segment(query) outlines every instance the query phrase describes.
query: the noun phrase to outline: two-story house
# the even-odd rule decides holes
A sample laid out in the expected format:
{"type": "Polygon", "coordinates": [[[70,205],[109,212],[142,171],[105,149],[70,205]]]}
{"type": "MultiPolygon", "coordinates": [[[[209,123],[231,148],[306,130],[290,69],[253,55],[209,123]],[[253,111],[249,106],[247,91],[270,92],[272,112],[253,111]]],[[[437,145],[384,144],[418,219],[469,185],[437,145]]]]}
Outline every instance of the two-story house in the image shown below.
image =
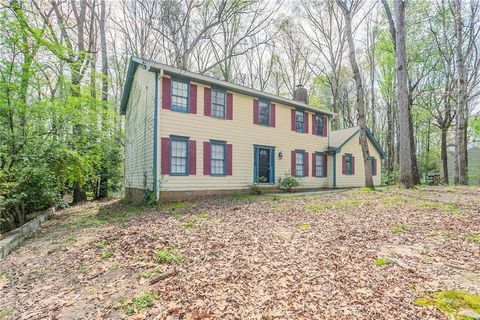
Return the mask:
{"type": "MultiPolygon", "coordinates": [[[[364,186],[364,176],[362,154],[358,139],[359,131],[357,127],[331,132],[328,126],[334,114],[308,105],[306,88],[297,87],[294,100],[289,99],[158,63],[132,58],[130,62],[121,104],[121,113],[126,115],[125,162],[125,189],[127,198],[141,198],[149,194],[158,199],[177,199],[189,196],[246,191],[252,185],[274,189],[279,187],[281,179],[288,174],[301,178],[301,189],[311,189],[364,186]]],[[[368,132],[370,153],[375,185],[380,185],[381,160],[384,156],[382,149],[372,135],[368,132]]]]}

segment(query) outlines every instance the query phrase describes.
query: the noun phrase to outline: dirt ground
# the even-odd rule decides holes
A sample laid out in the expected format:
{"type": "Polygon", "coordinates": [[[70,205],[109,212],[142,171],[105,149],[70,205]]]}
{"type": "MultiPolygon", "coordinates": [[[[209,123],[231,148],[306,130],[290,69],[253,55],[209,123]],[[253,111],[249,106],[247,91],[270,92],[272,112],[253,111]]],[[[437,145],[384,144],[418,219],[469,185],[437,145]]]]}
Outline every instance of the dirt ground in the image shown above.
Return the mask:
{"type": "Polygon", "coordinates": [[[433,307],[417,306],[415,300],[438,290],[461,290],[480,295],[480,188],[425,187],[414,190],[391,188],[373,192],[361,189],[301,197],[243,196],[222,197],[144,207],[125,204],[118,200],[88,203],[60,211],[32,238],[0,263],[0,318],[11,319],[329,319],[447,319],[447,315],[433,307]],[[166,278],[150,284],[160,274],[166,278]]]}

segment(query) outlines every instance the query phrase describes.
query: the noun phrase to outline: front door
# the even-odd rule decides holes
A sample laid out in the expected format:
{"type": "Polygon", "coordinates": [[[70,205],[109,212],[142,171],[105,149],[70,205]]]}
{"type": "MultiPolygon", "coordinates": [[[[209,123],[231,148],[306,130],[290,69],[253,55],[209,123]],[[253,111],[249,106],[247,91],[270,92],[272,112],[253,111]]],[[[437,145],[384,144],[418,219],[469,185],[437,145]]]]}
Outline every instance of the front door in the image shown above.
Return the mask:
{"type": "Polygon", "coordinates": [[[273,167],[273,163],[274,149],[269,147],[255,147],[255,183],[274,183],[273,167]]]}

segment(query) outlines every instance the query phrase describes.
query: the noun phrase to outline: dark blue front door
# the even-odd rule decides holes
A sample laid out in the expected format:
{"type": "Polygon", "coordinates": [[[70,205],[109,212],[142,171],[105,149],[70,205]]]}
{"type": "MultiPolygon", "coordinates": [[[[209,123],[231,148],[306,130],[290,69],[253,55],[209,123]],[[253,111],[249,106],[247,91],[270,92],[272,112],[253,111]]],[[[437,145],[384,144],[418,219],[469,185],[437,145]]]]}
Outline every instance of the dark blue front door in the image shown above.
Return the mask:
{"type": "Polygon", "coordinates": [[[255,159],[254,168],[254,179],[255,183],[267,183],[272,184],[275,182],[274,171],[274,148],[272,147],[256,146],[254,154],[255,159]]]}

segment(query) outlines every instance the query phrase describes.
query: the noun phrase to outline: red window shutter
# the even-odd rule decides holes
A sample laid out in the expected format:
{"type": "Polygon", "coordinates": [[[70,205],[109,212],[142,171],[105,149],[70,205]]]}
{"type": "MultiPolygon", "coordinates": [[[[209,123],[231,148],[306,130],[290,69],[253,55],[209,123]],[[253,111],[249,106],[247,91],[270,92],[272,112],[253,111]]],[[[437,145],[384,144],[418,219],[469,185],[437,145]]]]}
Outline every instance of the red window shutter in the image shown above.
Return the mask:
{"type": "Polygon", "coordinates": [[[204,143],[203,141],[203,174],[206,175],[210,175],[211,169],[211,159],[210,146],[210,142],[205,141],[204,143]]]}
{"type": "Polygon", "coordinates": [[[226,175],[232,175],[232,161],[233,157],[232,144],[226,144],[226,175]]]}
{"type": "Polygon", "coordinates": [[[296,169],[295,171],[296,163],[296,153],[295,151],[291,151],[291,176],[296,176],[296,169]]]}
{"type": "Polygon", "coordinates": [[[165,109],[170,109],[171,107],[171,79],[164,77],[162,79],[162,108],[165,109]]]}
{"type": "Polygon", "coordinates": [[[324,154],[324,171],[323,176],[326,177],[327,177],[328,169],[328,159],[327,154],[324,154]]]}
{"type": "Polygon", "coordinates": [[[305,152],[304,155],[304,176],[307,177],[308,177],[309,173],[309,156],[308,152],[305,152]]]}
{"type": "Polygon", "coordinates": [[[309,114],[306,112],[304,112],[304,133],[308,133],[309,131],[309,114]]]}
{"type": "Polygon", "coordinates": [[[346,174],[346,160],[345,155],[342,155],[342,174],[346,174]]]}
{"type": "Polygon", "coordinates": [[[275,104],[272,103],[271,106],[271,114],[270,125],[271,127],[275,127],[276,123],[276,108],[275,104]]]}
{"type": "Polygon", "coordinates": [[[189,156],[189,174],[192,175],[196,175],[196,141],[194,140],[189,140],[189,150],[188,148],[189,156]]]}
{"type": "Polygon", "coordinates": [[[196,114],[197,112],[197,85],[193,84],[190,84],[189,101],[189,112],[193,114],[196,114]]]}
{"type": "Polygon", "coordinates": [[[316,169],[316,154],[314,151],[312,154],[312,177],[316,177],[317,176],[316,169]]]}
{"type": "Polygon", "coordinates": [[[312,134],[315,135],[316,135],[316,119],[317,115],[313,114],[312,115],[312,134]]]}
{"type": "Polygon", "coordinates": [[[161,139],[161,174],[169,174],[170,172],[170,145],[169,138],[163,137],[161,139]]]}
{"type": "Polygon", "coordinates": [[[254,124],[258,124],[259,122],[259,101],[254,99],[253,102],[253,122],[254,124]]]}
{"type": "Polygon", "coordinates": [[[377,159],[374,159],[373,166],[373,175],[377,175],[377,159]]]}
{"type": "Polygon", "coordinates": [[[291,109],[291,129],[292,131],[296,131],[296,123],[295,114],[296,110],[295,109],[291,109]]]}
{"type": "Polygon", "coordinates": [[[231,93],[227,93],[227,112],[226,110],[227,115],[227,119],[232,120],[233,120],[233,94],[231,93]]]}
{"type": "Polygon", "coordinates": [[[205,87],[204,90],[204,115],[206,116],[210,116],[211,114],[211,88],[205,87]]]}
{"type": "Polygon", "coordinates": [[[328,131],[327,131],[328,129],[328,117],[324,116],[323,119],[323,136],[325,136],[326,138],[328,131]]]}
{"type": "Polygon", "coordinates": [[[356,174],[355,173],[355,157],[353,156],[351,157],[352,161],[352,175],[356,174]]]}

